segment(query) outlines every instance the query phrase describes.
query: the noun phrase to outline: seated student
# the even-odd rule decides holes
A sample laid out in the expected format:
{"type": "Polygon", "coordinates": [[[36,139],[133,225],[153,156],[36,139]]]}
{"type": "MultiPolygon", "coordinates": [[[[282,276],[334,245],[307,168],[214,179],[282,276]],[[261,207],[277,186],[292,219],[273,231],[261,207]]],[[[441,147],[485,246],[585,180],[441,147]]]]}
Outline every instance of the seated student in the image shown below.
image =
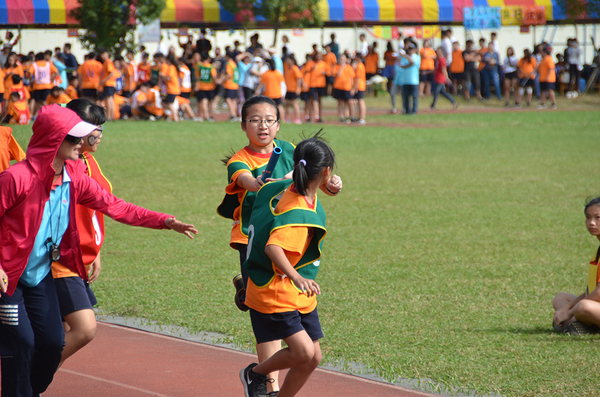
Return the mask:
{"type": "Polygon", "coordinates": [[[196,117],[191,107],[191,100],[182,96],[176,96],[175,101],[175,107],[178,112],[180,108],[181,110],[187,118],[196,121],[200,121],[200,118],[196,117]]]}
{"type": "Polygon", "coordinates": [[[129,99],[121,95],[115,94],[113,98],[114,104],[114,110],[115,120],[123,119],[127,119],[130,115],[129,99]]]}
{"type": "MultiPolygon", "coordinates": [[[[556,295],[552,303],[555,310],[553,321],[553,326],[555,331],[575,335],[583,335],[600,332],[600,268],[599,264],[600,254],[600,247],[593,260],[589,263],[586,287],[585,292],[578,296],[568,293],[562,292],[556,295]]],[[[590,234],[600,240],[600,196],[589,201],[585,206],[584,211],[586,218],[586,225],[590,234]]]]}
{"type": "Polygon", "coordinates": [[[149,120],[153,121],[164,116],[164,109],[162,106],[162,101],[160,91],[160,89],[157,85],[158,80],[153,77],[150,82],[150,87],[146,96],[147,100],[144,106],[145,110],[150,113],[149,120]]]}
{"type": "Polygon", "coordinates": [[[68,96],[72,99],[79,99],[77,91],[79,82],[78,77],[71,76],[68,81],[69,83],[65,91],[68,96]]]}
{"type": "Polygon", "coordinates": [[[147,101],[148,90],[150,86],[149,82],[145,81],[139,84],[139,89],[135,91],[132,95],[131,102],[131,110],[132,114],[138,118],[147,119],[152,116],[144,107],[147,101]]]}
{"type": "Polygon", "coordinates": [[[19,95],[21,100],[29,100],[31,97],[30,93],[28,89],[24,84],[23,81],[19,75],[14,75],[11,77],[13,83],[10,89],[9,96],[14,92],[17,92],[19,95]]]}
{"type": "Polygon", "coordinates": [[[24,125],[29,123],[31,116],[27,100],[23,99],[20,99],[19,93],[13,92],[9,98],[7,110],[7,118],[9,124],[17,124],[24,125]]]}
{"type": "Polygon", "coordinates": [[[66,94],[64,89],[62,87],[56,86],[54,87],[53,87],[50,93],[46,99],[46,105],[57,104],[64,104],[68,103],[72,100],[71,97],[66,94]]]}

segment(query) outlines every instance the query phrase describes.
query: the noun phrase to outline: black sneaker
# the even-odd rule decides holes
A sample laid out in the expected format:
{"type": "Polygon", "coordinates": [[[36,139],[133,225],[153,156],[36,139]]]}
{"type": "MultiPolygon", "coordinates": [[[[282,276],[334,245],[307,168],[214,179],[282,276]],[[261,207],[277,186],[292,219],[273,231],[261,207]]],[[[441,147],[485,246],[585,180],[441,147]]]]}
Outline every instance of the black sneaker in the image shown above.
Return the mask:
{"type": "Polygon", "coordinates": [[[253,372],[252,369],[259,364],[253,363],[240,371],[240,379],[242,383],[244,388],[244,392],[246,397],[256,397],[267,396],[267,376],[253,372]]]}
{"type": "Polygon", "coordinates": [[[568,334],[580,336],[591,334],[596,334],[600,332],[600,329],[595,325],[588,325],[578,321],[573,321],[568,327],[568,334]]]}
{"type": "Polygon", "coordinates": [[[277,397],[278,393],[278,391],[273,391],[269,393],[266,395],[269,397],[277,397]]]}
{"type": "Polygon", "coordinates": [[[233,284],[236,289],[235,298],[234,296],[234,301],[239,310],[244,311],[248,311],[248,307],[245,304],[240,298],[241,298],[241,296],[245,295],[245,287],[242,276],[241,275],[237,275],[232,279],[233,284]]]}

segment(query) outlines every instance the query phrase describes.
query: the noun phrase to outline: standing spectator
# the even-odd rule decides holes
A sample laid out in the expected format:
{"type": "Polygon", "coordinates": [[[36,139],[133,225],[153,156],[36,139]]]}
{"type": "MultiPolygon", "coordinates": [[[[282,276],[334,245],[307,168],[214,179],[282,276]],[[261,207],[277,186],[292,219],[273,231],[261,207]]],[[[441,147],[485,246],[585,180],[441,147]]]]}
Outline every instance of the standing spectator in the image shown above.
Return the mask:
{"type": "Polygon", "coordinates": [[[147,52],[143,52],[141,56],[141,61],[137,67],[137,80],[138,84],[149,81],[151,77],[151,69],[152,67],[149,61],[149,55],[147,52]]]}
{"type": "Polygon", "coordinates": [[[11,93],[11,89],[13,85],[12,75],[18,75],[22,79],[24,75],[24,71],[22,65],[18,63],[18,58],[15,53],[11,53],[3,66],[4,78],[4,99],[8,100],[11,93]]]}
{"type": "Polygon", "coordinates": [[[323,53],[317,52],[314,65],[311,71],[310,86],[309,95],[311,99],[313,107],[313,112],[316,122],[322,122],[322,99],[326,93],[326,77],[328,73],[328,65],[323,60],[323,53]]]}
{"type": "Polygon", "coordinates": [[[457,95],[459,86],[464,90],[464,79],[463,75],[465,70],[465,62],[463,58],[463,52],[460,47],[458,40],[451,44],[453,49],[452,54],[452,62],[450,65],[450,71],[452,82],[452,90],[454,95],[457,95]]]}
{"type": "Polygon", "coordinates": [[[330,37],[331,41],[328,45],[330,47],[331,51],[336,57],[336,62],[339,57],[339,48],[338,43],[335,42],[336,37],[335,33],[331,33],[330,37]]]}
{"type": "MultiPolygon", "coordinates": [[[[288,106],[292,106],[294,113],[294,124],[302,124],[300,117],[300,112],[299,105],[297,100],[300,95],[303,82],[302,79],[302,74],[299,69],[293,56],[289,56],[284,61],[284,76],[287,89],[285,97],[285,113],[289,115],[290,114],[288,110],[288,106]]],[[[289,116],[288,119],[292,119],[289,116]]]]}
{"type": "Polygon", "coordinates": [[[483,55],[482,62],[484,65],[484,94],[485,99],[490,99],[491,95],[491,85],[494,85],[495,94],[500,101],[502,99],[499,80],[499,55],[495,51],[494,45],[490,42],[488,45],[488,51],[483,55]]]}
{"type": "Polygon", "coordinates": [[[545,101],[548,96],[551,101],[551,105],[552,109],[556,109],[555,90],[556,75],[555,70],[555,64],[551,55],[551,48],[547,43],[542,47],[541,54],[543,56],[539,66],[539,75],[541,95],[540,104],[537,109],[546,109],[545,101]]]}
{"type": "Polygon", "coordinates": [[[3,45],[1,50],[0,53],[0,64],[3,65],[5,64],[7,59],[12,51],[12,46],[9,44],[7,43],[3,45]]]}
{"type": "Polygon", "coordinates": [[[166,84],[167,94],[165,101],[165,106],[171,113],[171,117],[173,121],[178,122],[179,120],[179,112],[175,104],[176,97],[181,94],[181,88],[179,80],[179,67],[176,59],[172,56],[168,56],[166,59],[167,68],[166,73],[163,78],[164,78],[166,84]]]}
{"type": "Polygon", "coordinates": [[[365,57],[368,53],[368,43],[366,40],[366,35],[363,33],[362,32],[359,36],[359,46],[358,50],[363,57],[365,57]]]}
{"type": "Polygon", "coordinates": [[[115,120],[114,97],[116,90],[116,82],[118,77],[120,77],[120,72],[116,69],[114,64],[107,49],[101,49],[99,55],[100,59],[103,64],[102,74],[98,89],[102,95],[101,98],[105,101],[107,112],[107,120],[111,121],[115,120]]]}
{"type": "Polygon", "coordinates": [[[534,82],[536,78],[536,71],[538,64],[535,57],[531,55],[530,50],[526,49],[524,51],[524,57],[520,59],[517,65],[517,73],[519,80],[519,90],[515,100],[515,107],[519,108],[524,94],[527,94],[526,100],[527,106],[530,106],[534,89],[534,82]]]}
{"type": "Polygon", "coordinates": [[[310,122],[312,114],[312,102],[310,96],[310,85],[311,73],[314,65],[314,61],[311,54],[306,54],[305,58],[305,62],[301,69],[302,77],[302,87],[300,97],[304,102],[304,116],[306,122],[310,122]]]}
{"type": "Polygon", "coordinates": [[[367,81],[377,74],[379,58],[378,54],[375,50],[374,46],[368,46],[368,54],[364,57],[366,76],[367,81]]]}
{"type": "Polygon", "coordinates": [[[208,41],[206,28],[202,28],[200,33],[199,38],[196,43],[196,51],[200,53],[201,54],[204,52],[209,53],[212,49],[212,45],[210,41],[209,40],[208,41]]]}
{"type": "MultiPolygon", "coordinates": [[[[354,86],[354,91],[355,93],[353,98],[356,102],[358,109],[358,118],[352,117],[360,124],[366,124],[366,107],[365,103],[364,98],[366,87],[366,72],[361,53],[356,55],[352,62],[352,65],[355,71],[354,86]]],[[[352,111],[353,115],[354,113],[353,109],[352,111]]]]}
{"type": "Polygon", "coordinates": [[[97,99],[97,92],[103,67],[102,63],[96,60],[96,54],[93,51],[84,57],[84,63],[79,66],[77,73],[79,81],[79,85],[82,94],[82,98],[87,98],[93,100],[97,99]]]}
{"type": "MultiPolygon", "coordinates": [[[[48,50],[45,53],[45,60],[52,62],[55,67],[56,67],[58,71],[58,75],[54,81],[54,85],[59,86],[65,90],[68,84],[66,70],[66,65],[63,63],[61,53],[57,54],[54,58],[52,55],[52,51],[48,50]]],[[[59,47],[56,48],[60,51],[59,47]]]]}
{"type": "Polygon", "coordinates": [[[500,47],[499,43],[497,39],[497,34],[496,32],[492,32],[491,34],[491,38],[490,45],[491,43],[494,47],[495,52],[498,54],[500,54],[500,47]]]}
{"type": "Polygon", "coordinates": [[[474,44],[472,40],[466,40],[466,49],[462,53],[464,61],[464,83],[463,91],[465,100],[470,101],[470,93],[472,87],[478,100],[482,100],[480,89],[480,78],[476,64],[480,59],[479,53],[472,48],[474,44]]]}
{"type": "Polygon", "coordinates": [[[569,83],[566,96],[569,98],[576,98],[580,90],[579,83],[582,68],[581,61],[581,49],[580,49],[576,38],[566,40],[568,46],[565,51],[565,61],[569,66],[569,83]]]}
{"type": "Polygon", "coordinates": [[[251,59],[252,57],[250,53],[244,52],[246,53],[239,53],[235,58],[236,63],[238,67],[239,76],[240,76],[239,84],[242,88],[243,93],[244,97],[244,100],[249,99],[253,93],[253,89],[247,88],[245,86],[245,82],[247,77],[252,78],[247,75],[252,65],[251,59]]]}
{"type": "Polygon", "coordinates": [[[327,64],[328,74],[326,79],[327,85],[326,92],[329,97],[332,93],[332,91],[334,80],[334,75],[333,70],[337,63],[337,58],[328,45],[324,47],[326,52],[323,58],[324,62],[327,64]]]}
{"type": "Polygon", "coordinates": [[[225,73],[222,77],[222,86],[224,90],[224,97],[229,109],[231,122],[240,121],[240,120],[237,116],[238,108],[237,110],[238,98],[237,92],[239,87],[239,72],[237,66],[230,53],[226,53],[224,58],[225,64],[225,73]]]}
{"type": "Polygon", "coordinates": [[[260,34],[256,33],[255,34],[251,36],[250,40],[251,44],[247,49],[246,51],[249,52],[254,55],[257,55],[257,51],[259,52],[263,49],[263,45],[259,42],[259,35],[260,34]]]}
{"type": "Polygon", "coordinates": [[[214,98],[215,90],[216,86],[215,81],[217,77],[217,70],[210,62],[210,58],[206,52],[201,54],[201,62],[197,64],[195,72],[196,74],[196,83],[195,92],[198,104],[198,113],[201,120],[214,121],[211,111],[212,107],[208,105],[214,98]]]}
{"type": "Polygon", "coordinates": [[[457,102],[447,93],[445,88],[449,81],[446,61],[443,55],[443,47],[438,47],[436,51],[437,58],[436,61],[436,67],[434,72],[433,81],[433,101],[430,110],[434,110],[437,99],[440,94],[449,100],[452,104],[453,110],[457,108],[457,102]]]}
{"type": "Polygon", "coordinates": [[[285,56],[290,54],[290,46],[289,39],[287,35],[283,35],[282,38],[282,58],[285,58],[285,56]]]}
{"type": "Polygon", "coordinates": [[[402,57],[401,66],[404,70],[403,93],[402,92],[403,100],[403,113],[407,115],[416,114],[418,111],[419,89],[419,72],[421,63],[421,59],[417,53],[417,45],[411,42],[408,46],[407,53],[399,55],[402,57]],[[412,107],[410,102],[412,97],[412,107]]]}
{"type": "Polygon", "coordinates": [[[35,55],[35,61],[28,70],[29,74],[33,76],[33,87],[32,96],[35,102],[33,112],[33,116],[35,116],[40,108],[45,105],[46,99],[54,85],[53,82],[58,75],[58,70],[52,63],[46,60],[44,54],[40,52],[35,55]]]}
{"type": "Polygon", "coordinates": [[[448,65],[452,65],[453,55],[453,44],[451,40],[451,29],[445,29],[447,30],[442,30],[442,47],[444,58],[445,58],[448,65]]]}
{"type": "MultiPolygon", "coordinates": [[[[540,65],[543,55],[542,54],[542,49],[543,45],[541,44],[537,44],[534,49],[533,56],[534,56],[538,66],[539,65],[540,65]]],[[[537,98],[541,98],[540,82],[539,78],[539,74],[538,72],[535,76],[534,85],[534,93],[537,98]]]]}
{"type": "Polygon", "coordinates": [[[285,116],[283,104],[283,88],[286,88],[283,75],[277,70],[273,59],[268,59],[267,62],[269,70],[263,73],[256,91],[257,96],[264,87],[264,93],[263,95],[273,100],[278,109],[281,120],[285,120],[285,116]]]}
{"type": "Polygon", "coordinates": [[[401,61],[402,59],[401,54],[405,53],[405,50],[403,48],[399,48],[394,66],[394,74],[390,92],[392,108],[390,112],[392,114],[396,114],[398,113],[396,105],[396,95],[399,94],[402,107],[404,110],[402,97],[403,93],[404,75],[404,68],[401,67],[401,61]]]}
{"type": "Polygon", "coordinates": [[[352,87],[354,86],[353,81],[355,77],[355,72],[351,65],[348,64],[345,56],[340,54],[339,63],[340,64],[335,66],[333,72],[334,78],[334,82],[333,86],[334,90],[334,97],[338,102],[338,115],[341,122],[351,123],[351,111],[350,100],[353,95],[352,87]]]}
{"type": "Polygon", "coordinates": [[[123,72],[123,88],[122,93],[125,98],[130,98],[136,89],[138,73],[137,66],[134,60],[134,56],[133,51],[127,49],[126,56],[127,61],[124,63],[123,72]]]}
{"type": "Polygon", "coordinates": [[[507,55],[504,61],[503,67],[504,73],[504,86],[505,106],[510,106],[510,92],[512,87],[515,97],[515,106],[517,102],[518,82],[517,69],[519,60],[517,58],[514,54],[514,50],[513,47],[507,47],[507,55]]]}
{"type": "Polygon", "coordinates": [[[420,66],[419,83],[419,95],[421,98],[424,94],[429,95],[431,92],[431,88],[433,80],[433,75],[435,68],[436,51],[431,47],[431,39],[425,39],[423,43],[423,48],[421,48],[420,53],[421,62],[420,66]]]}
{"type": "Polygon", "coordinates": [[[399,55],[393,50],[392,42],[388,40],[386,50],[384,54],[385,65],[381,75],[387,79],[387,91],[390,92],[393,84],[394,72],[394,66],[399,55]]]}
{"type": "Polygon", "coordinates": [[[75,74],[75,76],[79,65],[75,56],[71,52],[71,43],[65,43],[63,47],[63,62],[66,67],[67,80],[75,74]]]}

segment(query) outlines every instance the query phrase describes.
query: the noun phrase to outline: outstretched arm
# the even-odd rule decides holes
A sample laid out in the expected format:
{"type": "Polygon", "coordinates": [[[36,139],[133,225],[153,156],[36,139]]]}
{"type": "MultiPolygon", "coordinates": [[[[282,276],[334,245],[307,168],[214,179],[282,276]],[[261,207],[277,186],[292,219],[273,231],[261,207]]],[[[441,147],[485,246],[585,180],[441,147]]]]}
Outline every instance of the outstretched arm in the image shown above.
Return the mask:
{"type": "Polygon", "coordinates": [[[173,217],[174,218],[169,218],[165,220],[165,225],[170,229],[175,231],[187,235],[190,239],[194,239],[193,238],[192,234],[198,235],[198,231],[194,227],[193,225],[184,223],[180,221],[173,217]]]}

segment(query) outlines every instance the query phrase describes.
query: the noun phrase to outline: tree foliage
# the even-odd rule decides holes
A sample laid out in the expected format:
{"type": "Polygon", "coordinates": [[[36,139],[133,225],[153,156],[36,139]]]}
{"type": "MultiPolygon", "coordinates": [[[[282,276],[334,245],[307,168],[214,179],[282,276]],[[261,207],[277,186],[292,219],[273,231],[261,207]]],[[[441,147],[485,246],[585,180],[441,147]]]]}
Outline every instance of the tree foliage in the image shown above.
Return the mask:
{"type": "Polygon", "coordinates": [[[79,7],[71,12],[73,17],[77,19],[86,32],[78,38],[85,49],[96,50],[104,47],[116,55],[128,47],[133,48],[135,40],[135,29],[137,23],[146,24],[157,19],[166,5],[164,0],[143,0],[139,1],[133,0],[78,0],[79,7]]]}
{"type": "Polygon", "coordinates": [[[235,15],[236,21],[245,26],[266,24],[275,28],[275,41],[277,36],[277,30],[283,27],[298,28],[302,28],[314,26],[320,26],[322,22],[318,6],[319,0],[218,0],[221,6],[226,10],[235,15]],[[260,17],[265,18],[263,23],[260,17]]]}
{"type": "Polygon", "coordinates": [[[565,13],[570,21],[589,19],[596,18],[600,18],[600,0],[557,0],[557,4],[565,13]]]}

